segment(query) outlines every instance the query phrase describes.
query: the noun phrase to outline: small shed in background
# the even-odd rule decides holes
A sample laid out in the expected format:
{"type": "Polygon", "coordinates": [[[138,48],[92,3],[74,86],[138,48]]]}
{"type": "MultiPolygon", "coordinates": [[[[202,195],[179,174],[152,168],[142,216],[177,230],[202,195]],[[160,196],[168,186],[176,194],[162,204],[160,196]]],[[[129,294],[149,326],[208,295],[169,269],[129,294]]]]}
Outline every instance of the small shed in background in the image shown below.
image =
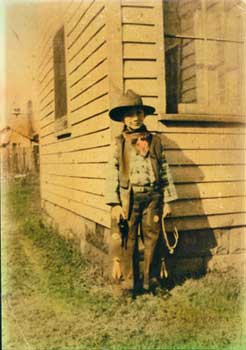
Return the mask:
{"type": "Polygon", "coordinates": [[[0,131],[1,135],[1,151],[2,173],[4,177],[32,174],[38,174],[39,170],[39,137],[38,133],[34,131],[32,120],[32,102],[28,100],[27,107],[27,112],[22,114],[19,108],[15,108],[13,113],[14,117],[12,116],[8,118],[9,125],[8,125],[0,131]]]}

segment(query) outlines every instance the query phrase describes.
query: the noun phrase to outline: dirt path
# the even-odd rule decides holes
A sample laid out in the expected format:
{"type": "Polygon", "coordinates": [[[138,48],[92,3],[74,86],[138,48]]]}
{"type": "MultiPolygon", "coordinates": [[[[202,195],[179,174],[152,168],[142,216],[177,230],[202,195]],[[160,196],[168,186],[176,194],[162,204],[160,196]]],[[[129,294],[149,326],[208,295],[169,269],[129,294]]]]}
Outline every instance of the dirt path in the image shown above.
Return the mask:
{"type": "Polygon", "coordinates": [[[71,329],[75,330],[74,337],[78,335],[75,325],[80,323],[81,319],[89,319],[83,311],[79,310],[71,304],[66,304],[66,298],[60,297],[50,291],[50,285],[49,276],[47,272],[47,259],[44,247],[37,247],[32,240],[25,235],[24,232],[17,228],[18,224],[12,221],[11,216],[6,216],[4,220],[4,233],[2,238],[4,243],[2,248],[3,254],[2,260],[5,267],[3,273],[3,294],[2,298],[3,306],[3,336],[4,350],[39,350],[47,350],[54,349],[63,344],[64,350],[69,341],[66,339],[73,336],[71,329]]]}

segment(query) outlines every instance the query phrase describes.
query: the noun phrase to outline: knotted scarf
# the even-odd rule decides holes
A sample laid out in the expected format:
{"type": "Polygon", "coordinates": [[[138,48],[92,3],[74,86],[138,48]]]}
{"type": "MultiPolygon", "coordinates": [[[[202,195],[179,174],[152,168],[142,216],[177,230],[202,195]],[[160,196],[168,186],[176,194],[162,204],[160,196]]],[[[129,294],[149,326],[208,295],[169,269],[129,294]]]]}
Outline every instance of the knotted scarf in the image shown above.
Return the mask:
{"type": "Polygon", "coordinates": [[[138,130],[131,131],[125,128],[123,131],[124,143],[122,158],[123,162],[123,171],[124,177],[127,181],[129,177],[130,157],[130,153],[133,146],[135,148],[137,153],[144,157],[147,157],[149,153],[150,145],[152,137],[152,136],[148,131],[144,125],[140,127],[142,128],[136,129],[138,130]]]}

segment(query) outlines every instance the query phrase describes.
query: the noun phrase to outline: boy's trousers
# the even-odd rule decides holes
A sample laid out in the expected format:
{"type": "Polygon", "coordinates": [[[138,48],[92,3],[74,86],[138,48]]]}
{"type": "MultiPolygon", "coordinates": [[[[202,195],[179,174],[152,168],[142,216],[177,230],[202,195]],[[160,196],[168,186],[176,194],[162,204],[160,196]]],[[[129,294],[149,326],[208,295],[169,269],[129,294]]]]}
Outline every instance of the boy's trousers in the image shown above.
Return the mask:
{"type": "Polygon", "coordinates": [[[150,280],[154,277],[158,277],[158,262],[154,262],[154,253],[161,230],[161,220],[163,204],[163,195],[159,192],[152,190],[145,192],[138,192],[137,190],[132,193],[131,214],[128,223],[129,229],[128,233],[127,248],[121,247],[121,240],[119,234],[117,237],[117,230],[114,224],[112,222],[112,235],[111,254],[115,257],[119,258],[123,276],[126,281],[133,280],[132,286],[136,288],[139,284],[139,234],[141,231],[141,236],[144,246],[143,283],[144,288],[148,289],[150,280]]]}

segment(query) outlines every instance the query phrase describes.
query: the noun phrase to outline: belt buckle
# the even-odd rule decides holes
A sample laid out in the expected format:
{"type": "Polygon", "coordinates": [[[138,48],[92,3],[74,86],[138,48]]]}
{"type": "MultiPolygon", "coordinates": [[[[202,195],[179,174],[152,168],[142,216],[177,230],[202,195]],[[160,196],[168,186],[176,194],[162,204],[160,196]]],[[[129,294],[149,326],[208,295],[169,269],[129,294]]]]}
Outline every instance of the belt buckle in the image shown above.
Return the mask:
{"type": "Polygon", "coordinates": [[[150,191],[151,190],[151,186],[147,185],[143,185],[145,186],[141,186],[142,190],[141,192],[145,193],[150,191]]]}
{"type": "Polygon", "coordinates": [[[145,187],[143,186],[136,185],[134,186],[133,187],[134,192],[141,193],[145,192],[145,187]]]}
{"type": "Polygon", "coordinates": [[[140,192],[144,193],[145,191],[145,186],[139,186],[139,189],[138,187],[139,192],[140,192]]]}

